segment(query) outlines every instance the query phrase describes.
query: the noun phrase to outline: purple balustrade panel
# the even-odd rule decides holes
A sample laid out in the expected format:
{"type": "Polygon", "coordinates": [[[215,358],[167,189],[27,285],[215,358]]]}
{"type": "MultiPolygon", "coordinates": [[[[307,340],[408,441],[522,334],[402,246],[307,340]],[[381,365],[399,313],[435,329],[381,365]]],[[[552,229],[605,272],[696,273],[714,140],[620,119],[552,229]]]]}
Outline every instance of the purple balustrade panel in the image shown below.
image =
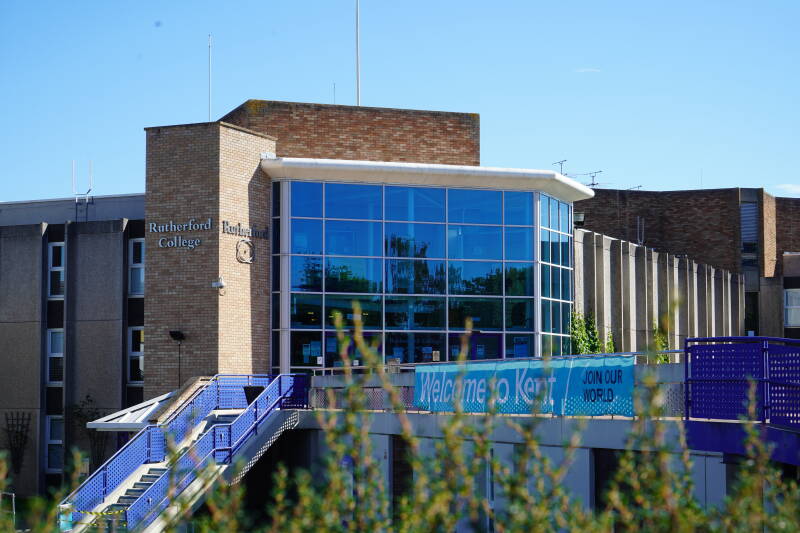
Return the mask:
{"type": "Polygon", "coordinates": [[[769,364],[768,369],[769,375],[769,415],[770,423],[777,425],[793,427],[800,427],[800,344],[783,344],[769,343],[769,364]]]}
{"type": "MultiPolygon", "coordinates": [[[[695,344],[689,346],[689,383],[687,389],[690,400],[690,417],[697,418],[735,420],[747,415],[747,407],[750,379],[761,380],[764,375],[764,360],[763,343],[754,338],[754,342],[727,344],[695,344]]],[[[757,416],[761,418],[765,390],[763,381],[759,381],[756,389],[757,416]]]]}

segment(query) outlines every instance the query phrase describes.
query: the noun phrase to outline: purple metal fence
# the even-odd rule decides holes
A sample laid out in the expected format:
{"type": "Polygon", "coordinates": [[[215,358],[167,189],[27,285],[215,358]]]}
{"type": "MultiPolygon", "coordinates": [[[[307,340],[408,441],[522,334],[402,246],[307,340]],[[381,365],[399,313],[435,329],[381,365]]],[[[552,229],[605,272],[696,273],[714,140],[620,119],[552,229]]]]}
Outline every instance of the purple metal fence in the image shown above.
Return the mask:
{"type": "Polygon", "coordinates": [[[751,381],[756,383],[756,418],[762,422],[778,426],[800,427],[800,340],[766,337],[718,337],[687,339],[685,365],[685,412],[687,418],[735,420],[748,416],[748,401],[751,381]]]}

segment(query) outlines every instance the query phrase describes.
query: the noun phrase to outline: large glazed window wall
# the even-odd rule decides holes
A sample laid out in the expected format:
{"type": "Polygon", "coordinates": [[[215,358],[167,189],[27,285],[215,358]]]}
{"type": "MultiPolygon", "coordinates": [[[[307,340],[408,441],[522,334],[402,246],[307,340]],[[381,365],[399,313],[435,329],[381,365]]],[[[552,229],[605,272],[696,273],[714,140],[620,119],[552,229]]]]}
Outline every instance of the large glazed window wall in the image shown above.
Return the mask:
{"type": "MultiPolygon", "coordinates": [[[[340,365],[338,343],[333,322],[334,312],[341,312],[348,330],[353,326],[352,301],[361,303],[365,337],[387,361],[424,362],[451,360],[458,354],[467,317],[472,317],[474,330],[468,351],[471,360],[539,356],[537,334],[544,352],[554,354],[569,353],[567,331],[572,299],[571,238],[571,206],[535,192],[307,182],[275,182],[274,195],[290,200],[274,207],[274,227],[285,225],[283,252],[288,270],[282,280],[287,290],[281,293],[280,255],[273,261],[273,366],[278,366],[281,337],[292,369],[340,365]],[[280,308],[287,314],[289,336],[280,337],[280,308]]],[[[351,357],[359,361],[363,358],[350,347],[351,357]]],[[[272,243],[277,254],[281,243],[272,243]]]]}

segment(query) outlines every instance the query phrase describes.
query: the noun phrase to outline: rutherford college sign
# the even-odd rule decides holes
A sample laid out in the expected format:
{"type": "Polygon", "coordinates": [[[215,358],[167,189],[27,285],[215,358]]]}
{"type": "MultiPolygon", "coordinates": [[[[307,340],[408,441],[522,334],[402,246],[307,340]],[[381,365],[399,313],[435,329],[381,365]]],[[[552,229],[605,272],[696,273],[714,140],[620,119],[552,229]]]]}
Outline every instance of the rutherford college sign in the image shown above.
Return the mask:
{"type": "Polygon", "coordinates": [[[417,366],[415,370],[415,406],[431,412],[453,412],[454,398],[460,398],[464,412],[488,412],[490,397],[495,397],[497,412],[507,414],[529,414],[533,412],[547,414],[589,416],[610,415],[633,416],[634,357],[616,356],[596,356],[545,360],[538,359],[492,363],[438,364],[417,366]]]}
{"type": "MultiPolygon", "coordinates": [[[[171,233],[174,235],[158,238],[158,248],[184,248],[193,250],[202,244],[202,239],[198,237],[188,238],[180,234],[186,232],[209,231],[213,229],[213,219],[199,220],[192,218],[186,222],[176,223],[171,220],[166,223],[160,223],[152,222],[148,223],[148,230],[152,233],[171,233]]],[[[221,227],[221,233],[248,238],[258,238],[267,239],[269,235],[269,228],[261,229],[244,226],[240,223],[232,224],[224,220],[221,227]]]]}

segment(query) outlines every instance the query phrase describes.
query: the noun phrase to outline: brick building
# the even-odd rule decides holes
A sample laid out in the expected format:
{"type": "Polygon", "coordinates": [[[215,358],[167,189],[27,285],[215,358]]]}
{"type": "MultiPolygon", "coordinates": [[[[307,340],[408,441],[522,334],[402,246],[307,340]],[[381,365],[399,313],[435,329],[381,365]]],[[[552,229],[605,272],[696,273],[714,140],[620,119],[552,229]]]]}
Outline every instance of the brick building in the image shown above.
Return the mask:
{"type": "Polygon", "coordinates": [[[576,213],[582,213],[586,229],[674,254],[683,255],[715,267],[743,274],[745,282],[745,330],[768,336],[800,337],[800,267],[796,260],[800,245],[800,229],[796,222],[800,207],[800,199],[774,197],[761,189],[732,188],[726,189],[671,191],[651,191],[596,189],[594,198],[575,203],[576,213]]]}
{"type": "MultiPolygon", "coordinates": [[[[85,433],[85,415],[102,415],[171,393],[194,377],[225,373],[307,372],[340,364],[332,315],[339,310],[352,328],[352,300],[360,301],[367,336],[375,341],[386,362],[446,362],[458,349],[467,316],[476,323],[469,350],[473,359],[492,359],[570,354],[569,322],[574,305],[602,307],[610,328],[627,349],[647,347],[651,319],[674,288],[693,289],[697,276],[680,277],[677,260],[600,236],[582,235],[575,252],[572,205],[593,196],[589,189],[553,171],[480,167],[479,117],[474,114],[260,101],[249,100],[216,122],[146,128],[146,194],[0,204],[0,356],[7,371],[0,375],[0,423],[30,444],[20,447],[0,440],[16,456],[15,489],[26,495],[60,483],[70,445],[93,450],[93,468],[123,441],[85,433]],[[638,272],[647,279],[641,320],[619,322],[603,300],[607,290],[618,290],[629,299],[608,299],[622,317],[630,315],[627,305],[637,305],[629,282],[604,287],[610,272],[634,274],[614,253],[623,249],[642,260],[638,272]],[[89,394],[94,403],[76,410],[89,394]],[[589,241],[600,243],[595,255],[589,241]]],[[[738,278],[718,269],[728,280],[707,301],[708,308],[731,307],[709,331],[688,326],[674,332],[673,344],[694,331],[738,332],[740,325],[738,278]]],[[[664,247],[731,270],[738,257],[729,244],[739,230],[728,228],[718,236],[719,258],[693,250],[690,235],[674,241],[662,236],[664,247]]],[[[612,208],[605,216],[611,236],[622,227],[612,208]]],[[[711,324],[695,307],[685,313],[696,324],[711,324]]],[[[720,201],[721,218],[734,202],[725,197],[720,201]]]]}

